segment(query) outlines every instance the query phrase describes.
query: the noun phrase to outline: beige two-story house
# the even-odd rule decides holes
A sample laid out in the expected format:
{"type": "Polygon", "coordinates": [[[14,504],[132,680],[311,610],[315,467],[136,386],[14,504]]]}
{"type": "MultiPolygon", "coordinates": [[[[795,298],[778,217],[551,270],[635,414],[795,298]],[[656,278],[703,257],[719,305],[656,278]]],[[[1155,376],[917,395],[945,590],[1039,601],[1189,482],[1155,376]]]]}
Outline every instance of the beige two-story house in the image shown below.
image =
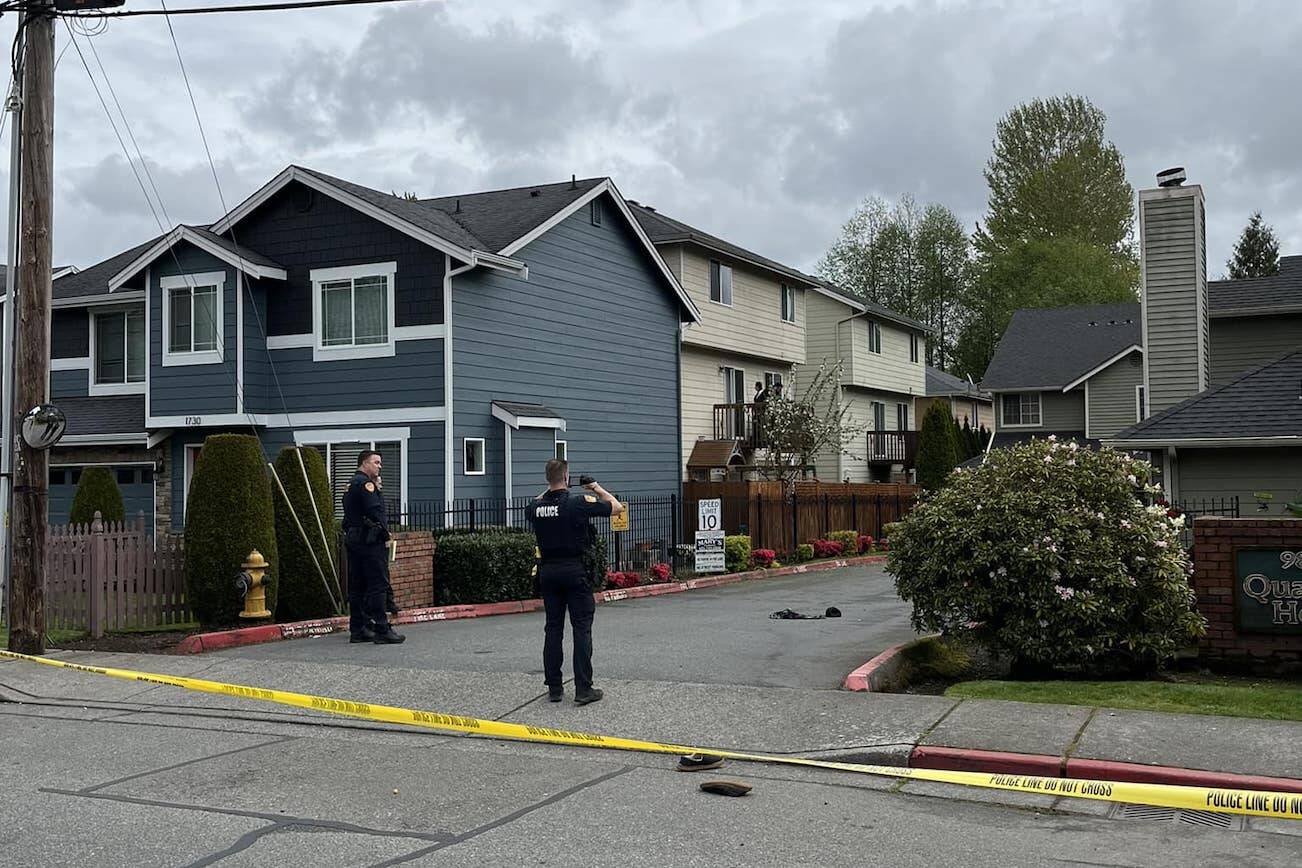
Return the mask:
{"type": "Polygon", "coordinates": [[[926,396],[926,325],[884,307],[849,294],[823,281],[806,293],[808,347],[806,365],[800,369],[802,376],[815,370],[823,360],[842,359],[843,366],[840,398],[852,423],[867,427],[866,433],[853,439],[843,450],[829,450],[817,458],[817,475],[822,480],[858,482],[885,481],[911,481],[916,465],[918,419],[915,402],[926,396]]]}
{"type": "Polygon", "coordinates": [[[700,322],[683,328],[680,379],[681,392],[682,458],[685,478],[714,479],[743,476],[755,464],[764,446],[762,423],[757,416],[756,393],[787,386],[793,366],[806,363],[807,297],[819,284],[805,274],[660,213],[652,207],[630,202],[634,213],[649,238],[701,312],[700,322]]]}

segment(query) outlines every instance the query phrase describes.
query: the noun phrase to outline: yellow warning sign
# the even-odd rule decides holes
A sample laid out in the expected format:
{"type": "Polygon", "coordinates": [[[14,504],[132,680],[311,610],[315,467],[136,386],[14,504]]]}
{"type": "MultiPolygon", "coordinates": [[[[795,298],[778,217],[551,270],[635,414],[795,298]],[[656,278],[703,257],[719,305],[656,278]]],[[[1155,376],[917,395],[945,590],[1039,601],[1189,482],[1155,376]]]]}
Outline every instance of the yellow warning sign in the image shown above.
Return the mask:
{"type": "Polygon", "coordinates": [[[143,683],[165,685],[201,692],[281,704],[357,718],[505,739],[662,754],[710,754],[733,760],[808,767],[872,775],[1088,799],[1302,821],[1302,794],[1159,784],[1152,784],[894,767],[811,759],[787,755],[761,754],[655,742],[475,718],[170,675],[91,666],[0,650],[1,657],[143,683]]]}
{"type": "Polygon", "coordinates": [[[624,509],[620,514],[611,516],[610,527],[612,531],[621,532],[625,532],[630,530],[630,512],[628,504],[624,504],[624,509]]]}

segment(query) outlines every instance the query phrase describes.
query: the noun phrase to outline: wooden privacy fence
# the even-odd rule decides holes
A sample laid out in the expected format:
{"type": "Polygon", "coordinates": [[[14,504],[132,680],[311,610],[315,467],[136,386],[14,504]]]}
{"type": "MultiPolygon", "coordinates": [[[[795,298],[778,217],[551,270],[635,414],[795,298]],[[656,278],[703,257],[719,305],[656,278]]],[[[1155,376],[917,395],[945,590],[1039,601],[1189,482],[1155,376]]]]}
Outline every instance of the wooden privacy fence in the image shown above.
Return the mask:
{"type": "Polygon", "coordinates": [[[917,500],[918,489],[915,485],[888,483],[878,484],[798,483],[786,492],[780,482],[684,482],[684,541],[691,541],[697,528],[699,500],[716,497],[721,500],[723,527],[728,534],[748,534],[754,548],[766,548],[788,554],[798,546],[837,530],[853,530],[880,538],[886,526],[904,517],[917,500]]]}
{"type": "Polygon", "coordinates": [[[106,632],[135,628],[161,628],[191,621],[185,593],[183,545],[181,537],[162,535],[156,540],[146,531],[143,518],[131,523],[102,521],[98,519],[90,525],[50,526],[47,540],[45,602],[47,628],[87,630],[96,639],[106,632]]]}

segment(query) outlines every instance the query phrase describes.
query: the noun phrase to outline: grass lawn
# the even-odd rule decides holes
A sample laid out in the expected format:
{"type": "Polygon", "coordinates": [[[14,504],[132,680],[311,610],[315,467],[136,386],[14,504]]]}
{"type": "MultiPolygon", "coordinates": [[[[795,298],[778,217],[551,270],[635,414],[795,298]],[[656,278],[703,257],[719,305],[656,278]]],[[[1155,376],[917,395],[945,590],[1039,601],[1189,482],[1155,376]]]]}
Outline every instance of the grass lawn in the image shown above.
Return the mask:
{"type": "MultiPolygon", "coordinates": [[[[61,642],[67,642],[76,641],[84,638],[88,635],[86,631],[74,630],[53,629],[46,632],[46,645],[56,647],[61,642]]],[[[8,629],[0,626],[0,647],[8,648],[8,629]]]]}
{"type": "Polygon", "coordinates": [[[1187,675],[1177,675],[1170,681],[1120,681],[1100,682],[1078,681],[967,681],[953,685],[944,694],[951,697],[1011,700],[1029,702],[1067,704],[1165,712],[1216,715],[1281,720],[1302,720],[1302,683],[1266,679],[1187,675]]]}

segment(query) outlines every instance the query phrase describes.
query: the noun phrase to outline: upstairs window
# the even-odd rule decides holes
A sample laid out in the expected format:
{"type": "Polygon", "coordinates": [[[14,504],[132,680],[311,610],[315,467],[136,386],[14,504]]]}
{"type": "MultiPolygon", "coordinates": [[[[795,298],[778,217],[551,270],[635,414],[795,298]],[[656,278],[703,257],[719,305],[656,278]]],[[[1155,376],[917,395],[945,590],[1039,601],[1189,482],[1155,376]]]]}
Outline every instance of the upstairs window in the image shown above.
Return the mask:
{"type": "Polygon", "coordinates": [[[868,330],[868,351],[879,355],[882,351],[881,343],[882,339],[880,323],[870,320],[867,322],[868,330]]]}
{"type": "Polygon", "coordinates": [[[311,270],[316,331],[315,358],[352,358],[393,355],[394,280],[396,273],[396,262],[311,270]]]}
{"type": "Polygon", "coordinates": [[[602,226],[602,208],[601,201],[598,197],[590,202],[590,220],[592,225],[597,226],[602,226]]]}
{"type": "Polygon", "coordinates": [[[145,383],[145,335],[143,310],[93,313],[94,341],[94,356],[93,383],[97,387],[96,391],[100,393],[111,391],[111,387],[145,383]]]}
{"type": "Polygon", "coordinates": [[[1041,424],[1041,411],[1040,394],[1036,392],[1005,394],[1001,396],[1002,417],[1001,424],[1005,426],[1037,426],[1041,424]]]}
{"type": "Polygon", "coordinates": [[[781,284],[781,315],[782,321],[789,323],[795,323],[796,319],[796,312],[795,293],[793,289],[785,284],[781,284]]]}
{"type": "Polygon", "coordinates": [[[715,260],[710,260],[710,301],[728,306],[732,306],[732,268],[715,260]]]}
{"type": "Polygon", "coordinates": [[[1138,385],[1136,388],[1136,421],[1143,421],[1147,418],[1146,407],[1146,394],[1144,385],[1138,385]]]}
{"type": "Polygon", "coordinates": [[[163,365],[202,364],[220,362],[223,332],[222,299],[226,272],[207,273],[162,277],[159,284],[164,294],[163,309],[163,323],[166,342],[163,365]]]}
{"type": "Polygon", "coordinates": [[[915,333],[910,333],[910,361],[913,363],[917,363],[920,358],[920,341],[919,336],[915,333]]]}

